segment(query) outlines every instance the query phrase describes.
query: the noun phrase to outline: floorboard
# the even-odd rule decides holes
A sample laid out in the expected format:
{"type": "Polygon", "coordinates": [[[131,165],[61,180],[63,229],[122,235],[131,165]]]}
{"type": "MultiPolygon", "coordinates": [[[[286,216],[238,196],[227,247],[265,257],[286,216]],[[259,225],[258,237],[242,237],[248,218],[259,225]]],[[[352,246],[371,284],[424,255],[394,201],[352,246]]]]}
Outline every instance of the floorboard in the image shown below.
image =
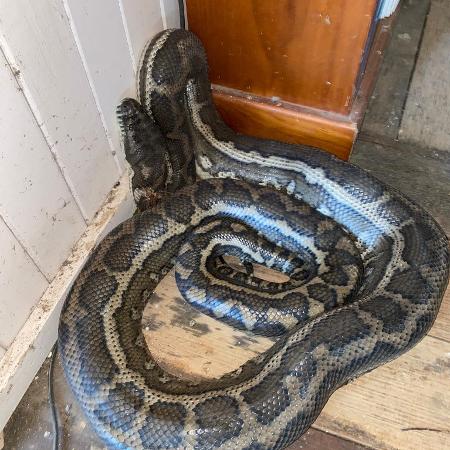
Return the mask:
{"type": "Polygon", "coordinates": [[[450,99],[450,10],[448,0],[432,0],[430,12],[428,17],[420,51],[406,104],[399,135],[400,139],[406,142],[422,143],[426,142],[428,146],[443,150],[450,151],[450,123],[449,119],[450,99]]]}

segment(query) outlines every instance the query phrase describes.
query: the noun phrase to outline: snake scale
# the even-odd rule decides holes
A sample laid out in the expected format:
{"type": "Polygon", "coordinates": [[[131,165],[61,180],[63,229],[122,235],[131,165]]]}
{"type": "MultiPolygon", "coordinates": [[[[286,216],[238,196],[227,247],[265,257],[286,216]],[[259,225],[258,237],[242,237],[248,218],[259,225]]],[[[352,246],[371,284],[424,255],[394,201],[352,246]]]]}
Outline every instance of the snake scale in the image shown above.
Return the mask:
{"type": "Polygon", "coordinates": [[[58,341],[66,377],[95,430],[112,449],[283,449],[299,437],[314,421],[333,392],[348,381],[406,352],[427,333],[437,314],[448,279],[449,252],[447,239],[438,225],[425,211],[400,193],[388,187],[363,170],[319,150],[236,134],[223,123],[212,103],[204,50],[195,35],[183,30],[167,30],[158,35],[145,47],[138,74],[138,101],[126,98],[118,108],[126,156],[134,171],[132,186],[140,212],[117,227],[98,245],[74,283],[61,314],[58,341]],[[159,281],[175,265],[177,281],[186,299],[203,311],[234,326],[262,334],[279,336],[271,349],[223,378],[193,383],[175,377],[159,368],[144,343],[141,327],[142,311],[159,281]],[[250,269],[257,262],[285,273],[290,280],[281,284],[257,279],[250,269]],[[224,263],[224,255],[238,256],[249,271],[238,271],[224,263]]]}

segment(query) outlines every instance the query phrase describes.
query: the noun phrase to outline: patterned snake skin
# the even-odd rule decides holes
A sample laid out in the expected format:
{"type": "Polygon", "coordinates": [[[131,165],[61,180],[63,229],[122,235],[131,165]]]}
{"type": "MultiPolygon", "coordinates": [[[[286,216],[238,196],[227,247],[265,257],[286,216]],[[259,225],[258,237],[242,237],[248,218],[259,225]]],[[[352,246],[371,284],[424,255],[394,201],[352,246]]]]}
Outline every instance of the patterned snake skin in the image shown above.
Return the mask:
{"type": "Polygon", "coordinates": [[[418,342],[433,324],[448,280],[448,240],[433,219],[417,205],[357,167],[315,149],[237,135],[223,123],[212,104],[204,50],[194,35],[183,30],[169,30],[160,34],[145,48],[139,72],[139,102],[126,98],[118,108],[126,155],[134,171],[133,188],[139,208],[143,211],[114,229],[97,247],[74,284],[62,311],[58,341],[67,380],[95,429],[110,447],[120,449],[283,449],[304,433],[316,418],[332,393],[346,382],[402,354],[418,342]],[[194,383],[176,378],[158,367],[144,343],[141,327],[142,311],[159,281],[175,264],[178,283],[186,298],[206,313],[239,327],[259,333],[281,335],[269,351],[222,378],[194,383]],[[238,272],[224,263],[224,255],[239,256],[247,268],[257,262],[285,273],[290,281],[278,283],[259,280],[251,273],[238,272]]]}

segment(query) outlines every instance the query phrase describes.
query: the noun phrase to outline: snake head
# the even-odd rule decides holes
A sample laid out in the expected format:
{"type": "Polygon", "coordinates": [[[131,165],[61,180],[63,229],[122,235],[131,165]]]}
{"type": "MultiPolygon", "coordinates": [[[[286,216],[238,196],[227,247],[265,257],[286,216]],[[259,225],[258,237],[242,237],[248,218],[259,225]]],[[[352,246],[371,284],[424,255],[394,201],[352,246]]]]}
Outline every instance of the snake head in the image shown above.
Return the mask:
{"type": "Polygon", "coordinates": [[[126,158],[133,171],[132,182],[132,190],[137,205],[140,210],[144,210],[158,202],[162,193],[166,188],[168,172],[168,152],[165,139],[161,131],[144,109],[135,99],[125,98],[117,108],[117,116],[121,131],[123,144],[126,158]]]}
{"type": "Polygon", "coordinates": [[[146,159],[159,160],[164,161],[164,155],[167,151],[164,138],[159,128],[143,108],[136,100],[129,98],[125,98],[118,106],[116,111],[121,133],[126,158],[132,168],[140,162],[146,159]]]}

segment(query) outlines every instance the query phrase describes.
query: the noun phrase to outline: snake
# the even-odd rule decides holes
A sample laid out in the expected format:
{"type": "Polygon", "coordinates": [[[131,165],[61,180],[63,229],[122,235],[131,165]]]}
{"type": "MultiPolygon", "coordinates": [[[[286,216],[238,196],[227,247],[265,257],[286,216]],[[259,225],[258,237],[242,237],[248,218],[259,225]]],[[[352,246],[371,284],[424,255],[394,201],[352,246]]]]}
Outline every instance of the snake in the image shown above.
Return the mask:
{"type": "Polygon", "coordinates": [[[449,243],[443,231],[427,212],[404,195],[360,168],[319,149],[237,134],[224,123],[213,104],[206,57],[201,41],[191,32],[179,29],[162,31],[144,48],[137,75],[137,99],[124,99],[117,108],[125,154],[133,172],[131,184],[139,212],[112,230],[96,247],[76,279],[62,309],[57,338],[65,375],[90,424],[110,449],[283,449],[292,443],[311,426],[334,391],[355,378],[402,355],[422,339],[435,320],[449,277],[449,243]],[[232,326],[275,338],[272,347],[235,370],[215,379],[188,381],[161,369],[145,343],[141,323],[143,310],[160,280],[174,268],[180,290],[188,302],[205,313],[232,326]],[[285,274],[287,281],[270,281],[259,278],[251,269],[257,263],[285,274]],[[225,259],[230,256],[240,258],[243,268],[234,268],[225,259]]]}

